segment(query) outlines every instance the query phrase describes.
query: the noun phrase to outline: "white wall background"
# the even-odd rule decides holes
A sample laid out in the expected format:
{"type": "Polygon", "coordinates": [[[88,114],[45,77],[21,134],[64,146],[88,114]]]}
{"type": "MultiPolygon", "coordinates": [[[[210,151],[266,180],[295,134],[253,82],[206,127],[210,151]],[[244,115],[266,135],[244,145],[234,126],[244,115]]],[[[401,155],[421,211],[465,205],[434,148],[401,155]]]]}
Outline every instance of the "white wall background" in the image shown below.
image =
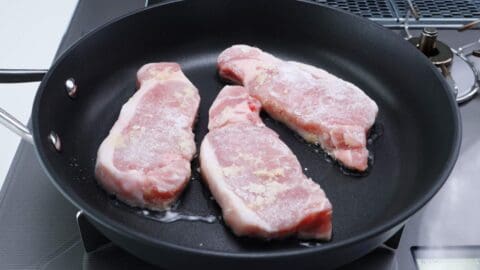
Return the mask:
{"type": "MultiPolygon", "coordinates": [[[[31,68],[48,69],[51,63],[76,6],[78,0],[41,0],[0,0],[0,68],[31,68]]],[[[24,83],[22,84],[0,84],[0,106],[25,123],[28,122],[35,93],[39,83],[24,83]]],[[[20,140],[15,134],[0,126],[0,188],[3,183],[20,140]]]]}

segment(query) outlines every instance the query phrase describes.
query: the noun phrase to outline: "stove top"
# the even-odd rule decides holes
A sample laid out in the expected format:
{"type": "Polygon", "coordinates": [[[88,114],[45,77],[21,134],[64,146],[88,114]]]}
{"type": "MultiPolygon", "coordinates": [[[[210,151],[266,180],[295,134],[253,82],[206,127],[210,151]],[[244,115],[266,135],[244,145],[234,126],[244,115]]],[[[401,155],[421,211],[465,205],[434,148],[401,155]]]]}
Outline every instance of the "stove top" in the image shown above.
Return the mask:
{"type": "MultiPolygon", "coordinates": [[[[83,236],[80,232],[76,217],[77,211],[54,187],[42,170],[31,146],[21,142],[11,168],[0,193],[0,269],[159,269],[145,263],[122,250],[91,231],[88,222],[80,216],[78,221],[81,225],[83,236]],[[82,236],[86,237],[85,241],[87,249],[95,249],[86,253],[82,236]]],[[[476,208],[480,205],[480,197],[477,193],[480,188],[480,182],[477,176],[480,172],[480,121],[480,98],[475,98],[460,106],[463,128],[463,139],[460,156],[452,174],[438,194],[420,211],[409,220],[403,230],[387,243],[364,257],[341,269],[438,269],[440,265],[452,269],[480,269],[480,216],[476,208]]],[[[64,37],[57,55],[90,30],[113,18],[134,10],[143,8],[145,0],[92,1],[80,0],[68,30],[64,37]]],[[[386,16],[396,23],[400,22],[398,14],[402,12],[400,0],[372,1],[374,0],[352,1],[317,0],[338,7],[357,6],[360,11],[365,6],[379,5],[378,11],[367,11],[378,17],[386,16]]],[[[453,48],[478,40],[480,31],[470,30],[462,33],[441,28],[438,33],[438,38],[453,48]]],[[[473,77],[468,67],[462,67],[462,61],[454,58],[451,72],[460,89],[467,89],[473,82],[473,77]]],[[[480,1],[460,1],[468,4],[464,9],[470,11],[459,14],[456,23],[463,22],[473,16],[479,16],[480,1]]],[[[421,13],[426,14],[422,9],[421,1],[415,1],[421,13]]],[[[480,58],[469,57],[480,67],[480,58]]],[[[420,31],[412,31],[412,35],[418,36],[420,31]]],[[[428,21],[426,16],[423,22],[428,21]]]]}

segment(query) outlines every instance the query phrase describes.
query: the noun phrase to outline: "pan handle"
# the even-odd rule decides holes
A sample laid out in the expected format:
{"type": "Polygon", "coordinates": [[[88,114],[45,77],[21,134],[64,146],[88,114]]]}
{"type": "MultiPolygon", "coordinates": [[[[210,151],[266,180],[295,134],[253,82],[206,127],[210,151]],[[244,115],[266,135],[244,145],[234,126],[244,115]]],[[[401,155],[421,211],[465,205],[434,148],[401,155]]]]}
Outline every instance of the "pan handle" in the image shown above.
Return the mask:
{"type": "Polygon", "coordinates": [[[44,76],[48,71],[49,70],[41,69],[0,69],[0,83],[9,83],[30,82],[41,81],[44,76]]]}
{"type": "MultiPolygon", "coordinates": [[[[44,76],[48,70],[40,69],[0,69],[0,83],[11,83],[28,82],[41,81],[44,76]]],[[[26,126],[13,116],[6,111],[0,107],[0,124],[4,126],[12,131],[18,135],[27,142],[33,145],[34,144],[32,135],[30,131],[27,126],[26,126]]]]}

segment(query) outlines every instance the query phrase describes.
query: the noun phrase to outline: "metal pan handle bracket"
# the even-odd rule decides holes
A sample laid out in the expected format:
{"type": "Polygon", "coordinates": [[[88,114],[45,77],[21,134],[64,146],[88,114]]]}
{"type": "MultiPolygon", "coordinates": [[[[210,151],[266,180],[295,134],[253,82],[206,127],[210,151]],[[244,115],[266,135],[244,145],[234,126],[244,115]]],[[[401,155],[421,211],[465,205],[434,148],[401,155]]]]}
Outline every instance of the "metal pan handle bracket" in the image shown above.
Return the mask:
{"type": "MultiPolygon", "coordinates": [[[[35,69],[0,69],[0,83],[12,83],[27,82],[40,81],[43,77],[46,74],[47,70],[35,69]]],[[[27,126],[22,123],[17,119],[6,111],[0,107],[0,124],[4,126],[12,131],[18,135],[23,139],[29,143],[33,145],[34,144],[32,135],[30,131],[27,126]]]]}
{"type": "Polygon", "coordinates": [[[0,109],[0,124],[1,124],[9,129],[18,135],[23,139],[29,143],[33,145],[34,144],[32,135],[29,129],[22,123],[6,111],[1,108],[0,109]]]}

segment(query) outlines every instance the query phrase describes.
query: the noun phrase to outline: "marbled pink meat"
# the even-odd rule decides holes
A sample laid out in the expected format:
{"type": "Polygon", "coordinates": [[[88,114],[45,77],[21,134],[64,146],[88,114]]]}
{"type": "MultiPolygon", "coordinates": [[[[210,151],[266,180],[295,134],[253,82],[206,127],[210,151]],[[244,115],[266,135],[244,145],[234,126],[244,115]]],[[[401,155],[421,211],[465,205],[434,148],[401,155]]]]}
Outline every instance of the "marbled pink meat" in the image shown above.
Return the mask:
{"type": "Polygon", "coordinates": [[[131,205],[158,210],[166,209],[180,194],[187,184],[191,174],[190,162],[196,151],[192,129],[199,105],[200,99],[197,89],[185,76],[182,72],[179,65],[175,63],[151,63],[143,66],[137,73],[139,89],[122,108],[118,119],[108,135],[99,148],[96,163],[96,177],[100,184],[110,193],[114,194],[119,199],[131,205]]]}
{"type": "Polygon", "coordinates": [[[303,63],[283,61],[257,48],[244,45],[235,45],[222,52],[218,59],[218,64],[220,75],[248,88],[251,95],[260,100],[264,109],[273,117],[289,126],[309,142],[319,144],[329,154],[348,168],[360,171],[366,170],[368,166],[368,151],[366,147],[366,134],[374,123],[378,110],[376,103],[357,87],[321,69],[303,63]]]}
{"type": "Polygon", "coordinates": [[[332,231],[332,206],[320,186],[304,175],[300,163],[290,149],[283,143],[275,132],[264,125],[259,116],[260,102],[249,95],[246,88],[238,86],[226,86],[217,97],[210,110],[209,131],[202,143],[200,153],[201,172],[213,195],[221,207],[225,222],[236,235],[270,239],[296,235],[300,238],[330,240],[332,231]]]}

